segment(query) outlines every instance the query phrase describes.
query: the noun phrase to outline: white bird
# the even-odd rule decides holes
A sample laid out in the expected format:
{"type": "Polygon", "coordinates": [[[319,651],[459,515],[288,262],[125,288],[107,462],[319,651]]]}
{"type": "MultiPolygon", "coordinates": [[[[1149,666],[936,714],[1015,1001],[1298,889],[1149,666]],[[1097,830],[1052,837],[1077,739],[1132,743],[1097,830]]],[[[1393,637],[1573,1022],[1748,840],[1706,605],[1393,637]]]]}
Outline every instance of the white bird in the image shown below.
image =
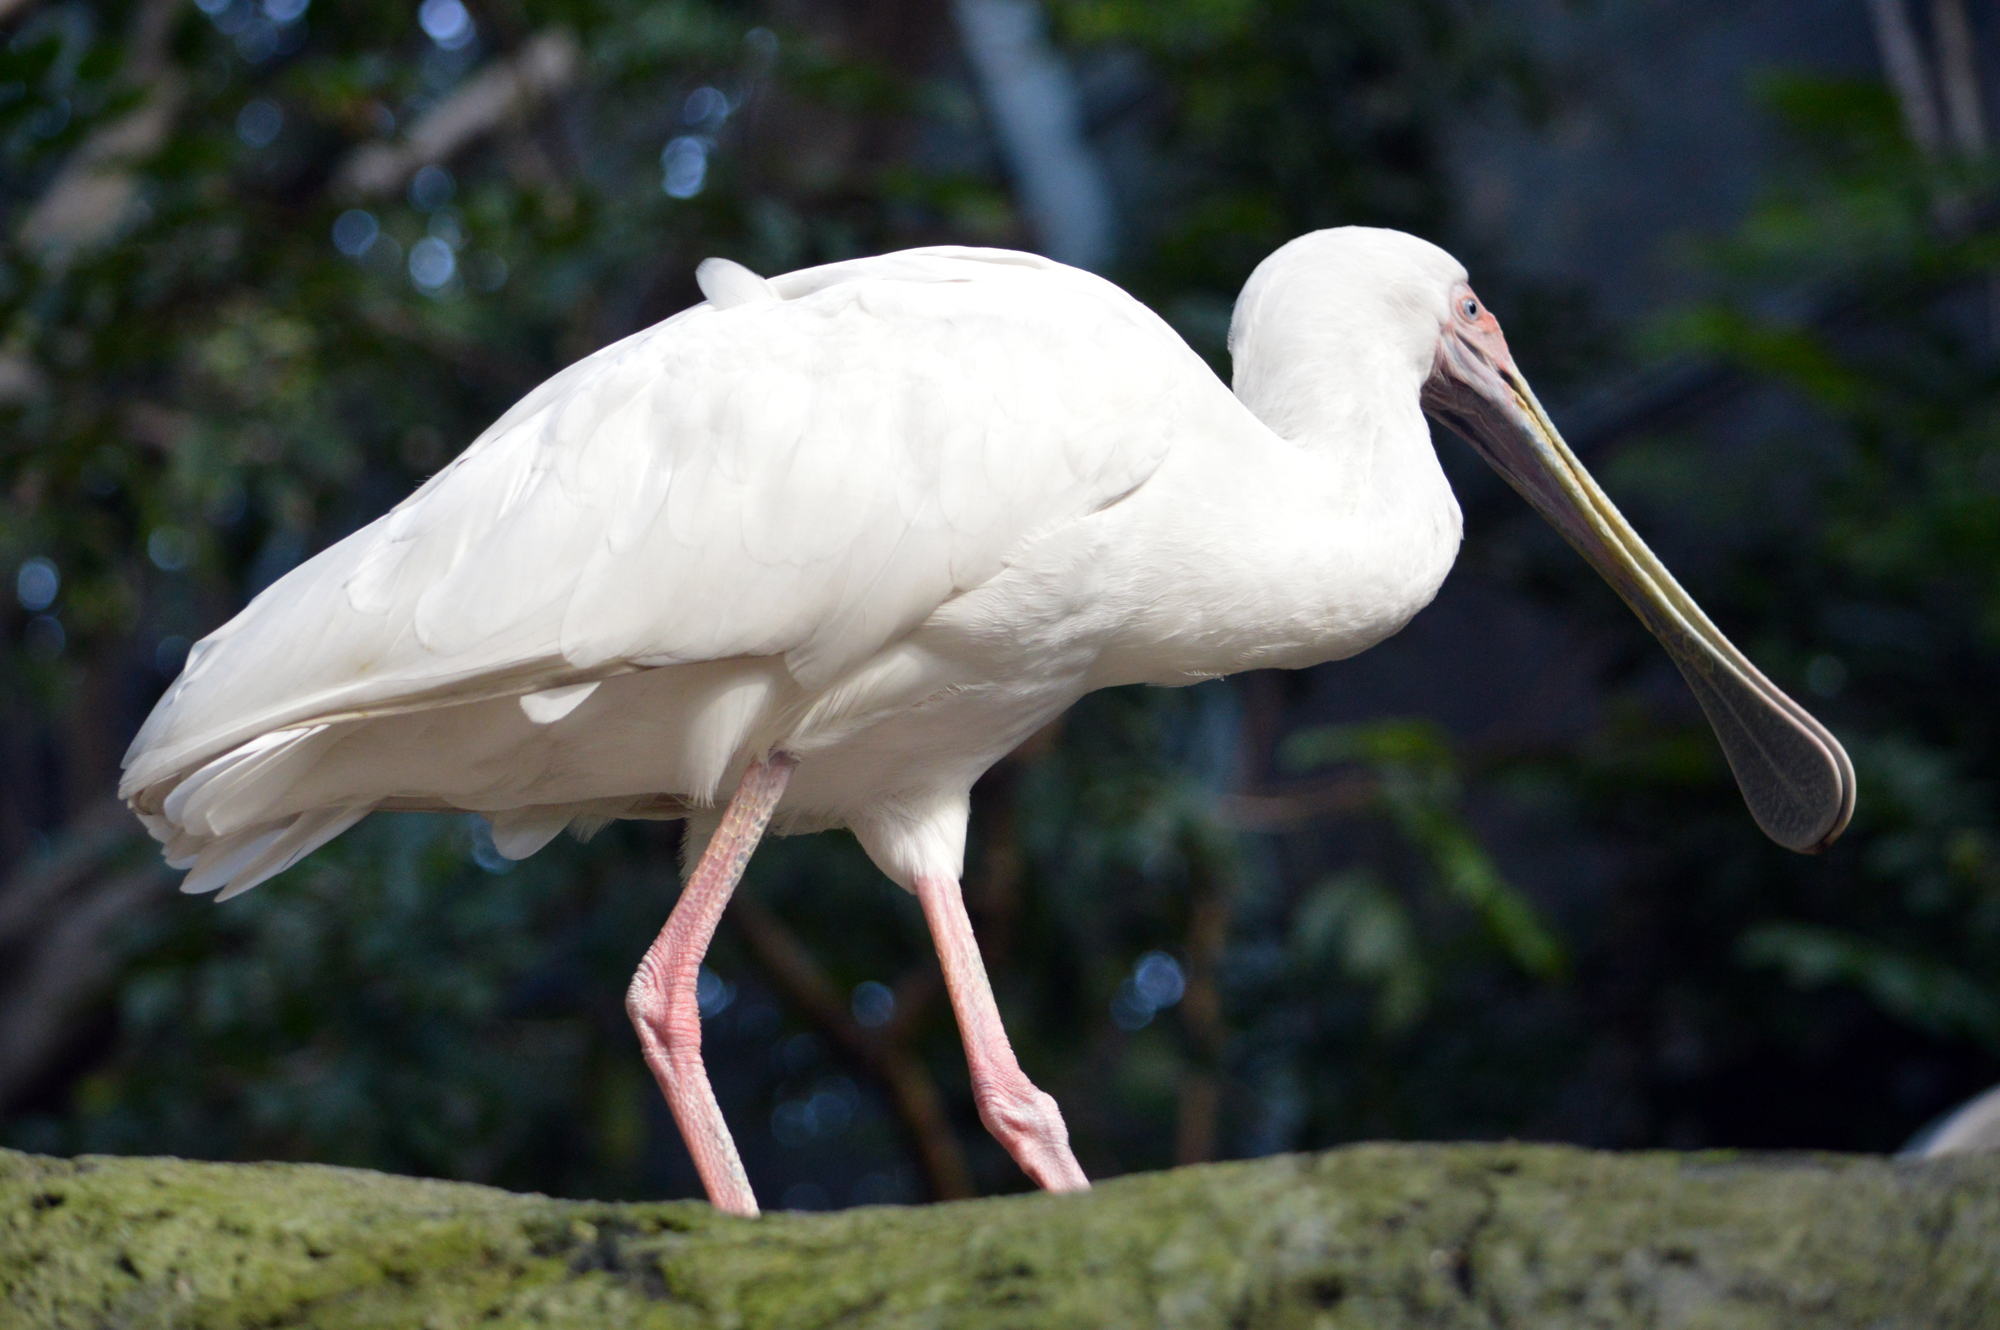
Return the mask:
{"type": "Polygon", "coordinates": [[[291,572],[198,646],[131,746],[121,791],[195,891],[244,892],[377,809],[475,810],[511,858],[615,818],[688,819],[691,868],[679,901],[632,982],[627,1009],[715,1205],[753,1215],[757,1205],[702,1067],[695,976],[722,910],[760,835],[848,826],[878,866],[920,900],[938,950],[984,1123],[1042,1187],[1086,1188],[1056,1104],[1024,1076],[1008,1044],[959,892],[970,787],[986,769],[1088,691],[1120,684],[1182,685],[1251,668],[1298,668],[1353,655],[1393,634],[1434,597],[1460,546],[1461,514],[1432,447],[1425,411],[1467,438],[1606,577],[1671,653],[1706,710],[1758,822],[1783,845],[1812,852],[1838,836],[1852,808],[1853,774],[1839,743],[1738,654],[1673,581],[1574,459],[1514,366],[1498,324],[1445,251],[1399,232],[1343,227],[1294,240],[1259,265],[1238,301],[1231,332],[1234,392],[1154,313],[1105,280],[1025,253],[940,247],[833,264],[770,279],[712,258],[697,273],[707,301],[585,358],[537,388],[396,509],[291,572]]]}
{"type": "Polygon", "coordinates": [[[1996,1086],[1973,1098],[1924,1128],[1897,1153],[1907,1157],[1926,1158],[1963,1154],[2000,1154],[2000,1086],[1996,1086]]]}

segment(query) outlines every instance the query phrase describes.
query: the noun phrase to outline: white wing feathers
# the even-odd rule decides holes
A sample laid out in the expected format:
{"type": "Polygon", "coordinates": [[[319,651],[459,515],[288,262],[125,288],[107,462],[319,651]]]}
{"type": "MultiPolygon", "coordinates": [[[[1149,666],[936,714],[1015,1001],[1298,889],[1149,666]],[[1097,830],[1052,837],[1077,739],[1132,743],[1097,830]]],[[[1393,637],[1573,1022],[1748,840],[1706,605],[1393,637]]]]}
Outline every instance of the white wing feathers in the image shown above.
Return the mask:
{"type": "MultiPolygon", "coordinates": [[[[833,265],[763,282],[744,270],[707,272],[728,309],[703,304],[582,360],[532,392],[396,510],[293,571],[202,644],[133,743],[122,789],[178,862],[196,862],[189,886],[262,879],[352,824],[370,805],[309,808],[274,826],[257,822],[277,792],[299,780],[353,719],[514,696],[530,720],[563,716],[590,695],[578,685],[655,667],[776,656],[807,694],[824,688],[920,623],[950,597],[992,578],[1028,540],[1127,495],[1160,465],[1191,353],[1159,320],[1110,284],[1037,258],[994,251],[934,250],[833,265]]],[[[546,816],[519,824],[516,842],[547,840],[546,816]]]]}

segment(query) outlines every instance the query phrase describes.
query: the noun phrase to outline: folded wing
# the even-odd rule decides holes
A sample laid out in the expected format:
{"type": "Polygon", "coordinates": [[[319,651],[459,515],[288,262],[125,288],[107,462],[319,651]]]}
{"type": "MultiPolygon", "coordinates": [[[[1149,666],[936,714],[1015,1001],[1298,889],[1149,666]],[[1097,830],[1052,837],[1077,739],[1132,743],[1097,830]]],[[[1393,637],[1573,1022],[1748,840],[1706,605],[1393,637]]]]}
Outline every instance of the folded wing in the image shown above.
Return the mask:
{"type": "MultiPolygon", "coordinates": [[[[1126,496],[1160,465],[1193,353],[1156,318],[1109,283],[1040,259],[996,251],[930,250],[828,266],[772,279],[774,298],[695,308],[594,354],[537,388],[405,503],[283,578],[201,644],[133,743],[121,792],[185,863],[214,847],[180,815],[244,784],[294,779],[355,719],[567,688],[640,670],[749,657],[775,657],[807,693],[830,685],[958,594],[992,578],[1029,539],[1126,496]]],[[[259,867],[296,858],[304,829],[293,823],[233,829],[259,867]]],[[[361,815],[347,806],[316,813],[315,845],[361,815]]],[[[577,695],[556,692],[537,705],[554,709],[577,695]]]]}

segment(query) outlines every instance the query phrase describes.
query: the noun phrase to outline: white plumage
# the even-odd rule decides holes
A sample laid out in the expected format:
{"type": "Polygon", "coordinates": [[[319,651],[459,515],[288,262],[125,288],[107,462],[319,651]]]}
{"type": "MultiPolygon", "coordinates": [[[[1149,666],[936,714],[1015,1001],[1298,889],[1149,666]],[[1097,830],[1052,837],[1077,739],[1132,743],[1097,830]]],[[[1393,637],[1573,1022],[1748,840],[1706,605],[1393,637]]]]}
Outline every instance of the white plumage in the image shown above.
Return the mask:
{"type": "MultiPolygon", "coordinates": [[[[573,820],[672,815],[709,804],[753,754],[778,745],[803,759],[780,813],[782,828],[854,824],[895,877],[910,880],[892,844],[955,815],[977,774],[1087,689],[1125,681],[1180,683],[1261,664],[1297,666],[1355,651],[1394,630],[1432,596],[1457,546],[1457,510],[1426,441],[1415,395],[1429,347],[1380,392],[1270,405],[1403,426],[1393,444],[1328,454],[1265,428],[1156,315],[1104,280],[1024,254],[939,248],[833,265],[765,281],[733,264],[703,266],[708,302],[602,350],[539,387],[397,509],[293,571],[200,645],[132,746],[123,790],[198,890],[240,891],[281,870],[373,808],[461,808],[491,816],[503,854],[530,854],[573,820]]],[[[1449,277],[1448,257],[1404,242],[1400,252],[1449,277]]]]}
{"type": "Polygon", "coordinates": [[[561,831],[621,817],[688,818],[701,855],[626,999],[644,1052],[716,1204],[746,1215],[757,1205],[702,1068],[695,975],[718,919],[762,831],[850,826],[878,865],[921,900],[963,1034],[981,1117],[1033,1179],[1053,1189],[1087,1187],[1056,1106],[1022,1075],[1005,1038],[958,889],[971,784],[993,763],[1088,690],[1123,683],[1181,684],[1254,667],[1300,667],[1353,654],[1392,634],[1433,597],[1456,556],[1461,518],[1430,442],[1426,411],[1461,433],[1604,574],[1666,646],[1707,711],[1757,819],[1781,843],[1812,851],[1838,835],[1852,809],[1853,773],[1838,743],[1731,647],[1642,544],[1561,441],[1453,258],[1399,233],[1350,228],[1304,236],[1265,260],[1244,290],[1231,331],[1234,393],[1154,314],[1102,279],[1032,256],[970,248],[913,251],[765,278],[713,259],[698,271],[707,302],[599,352],[539,386],[410,499],[281,580],[201,644],[133,743],[121,792],[188,875],[182,889],[237,894],[287,867],[374,809],[467,809],[487,815],[502,854],[528,856],[561,831]]]}

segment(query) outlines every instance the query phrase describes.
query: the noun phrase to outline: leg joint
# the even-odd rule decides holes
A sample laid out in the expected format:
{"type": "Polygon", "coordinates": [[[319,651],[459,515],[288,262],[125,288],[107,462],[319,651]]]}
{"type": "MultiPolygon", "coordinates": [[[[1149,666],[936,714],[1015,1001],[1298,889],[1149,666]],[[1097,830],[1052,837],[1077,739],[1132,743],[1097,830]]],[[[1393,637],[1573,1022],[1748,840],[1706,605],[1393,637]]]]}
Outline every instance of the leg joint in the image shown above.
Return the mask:
{"type": "Polygon", "coordinates": [[[643,966],[628,988],[625,1004],[628,1017],[644,1042],[655,1043],[666,1056],[678,1062],[691,1054],[699,1060],[701,1036],[699,1007],[692,985],[667,985],[658,982],[643,966]]]}
{"type": "Polygon", "coordinates": [[[1019,1085],[982,1086],[975,1095],[982,1124],[1002,1142],[1028,1140],[1050,1143],[1067,1143],[1067,1130],[1059,1108],[1053,1097],[1024,1079],[1019,1085]]]}

